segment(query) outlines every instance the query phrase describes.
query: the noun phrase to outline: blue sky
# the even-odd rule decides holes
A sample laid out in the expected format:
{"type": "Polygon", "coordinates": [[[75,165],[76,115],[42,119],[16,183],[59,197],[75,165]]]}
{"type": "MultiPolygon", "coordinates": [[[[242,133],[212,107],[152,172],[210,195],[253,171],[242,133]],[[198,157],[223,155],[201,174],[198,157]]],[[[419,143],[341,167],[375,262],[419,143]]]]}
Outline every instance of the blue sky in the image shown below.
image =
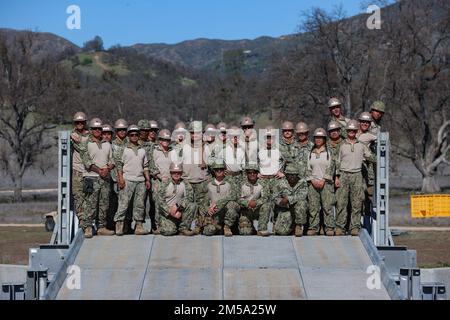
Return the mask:
{"type": "Polygon", "coordinates": [[[103,38],[106,48],[116,44],[127,45],[138,43],[174,43],[197,38],[230,39],[252,39],[265,35],[275,37],[295,32],[299,23],[302,11],[314,6],[329,9],[342,3],[348,15],[361,14],[360,0],[315,0],[314,2],[297,0],[187,0],[108,0],[0,0],[0,27],[55,33],[79,45],[99,34],[103,38]],[[65,12],[69,5],[78,5],[81,10],[81,30],[70,30],[65,26],[69,15],[65,12]]]}

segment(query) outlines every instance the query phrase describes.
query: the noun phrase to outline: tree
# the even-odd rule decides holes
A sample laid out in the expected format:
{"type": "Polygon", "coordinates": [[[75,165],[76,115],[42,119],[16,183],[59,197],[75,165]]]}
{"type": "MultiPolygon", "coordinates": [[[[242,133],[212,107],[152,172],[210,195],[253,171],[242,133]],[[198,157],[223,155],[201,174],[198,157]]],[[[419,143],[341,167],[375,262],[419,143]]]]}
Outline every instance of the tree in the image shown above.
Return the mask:
{"type": "Polygon", "coordinates": [[[94,39],[91,40],[84,43],[83,47],[83,51],[93,51],[97,52],[100,51],[104,51],[104,46],[102,38],[99,36],[95,36],[94,39]]]}
{"type": "Polygon", "coordinates": [[[52,147],[55,143],[54,139],[49,132],[57,126],[53,123],[62,123],[63,113],[67,111],[70,94],[71,79],[63,67],[58,64],[55,57],[36,58],[34,50],[38,45],[38,39],[35,33],[28,32],[15,34],[12,41],[8,41],[4,35],[0,33],[0,127],[0,140],[4,140],[6,147],[3,151],[0,158],[2,165],[14,183],[14,202],[22,201],[22,179],[26,171],[44,151],[52,147]]]}

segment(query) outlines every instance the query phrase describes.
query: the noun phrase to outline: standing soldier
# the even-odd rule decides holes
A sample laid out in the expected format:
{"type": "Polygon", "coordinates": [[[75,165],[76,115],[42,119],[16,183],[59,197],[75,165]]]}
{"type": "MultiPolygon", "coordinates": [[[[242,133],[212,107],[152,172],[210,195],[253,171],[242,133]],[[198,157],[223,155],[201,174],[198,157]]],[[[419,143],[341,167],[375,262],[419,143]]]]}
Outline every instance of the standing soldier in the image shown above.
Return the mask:
{"type": "Polygon", "coordinates": [[[212,164],[212,168],[214,173],[214,179],[207,184],[207,197],[200,209],[201,212],[204,216],[204,222],[203,235],[212,236],[221,231],[223,226],[224,235],[227,237],[233,236],[231,229],[237,219],[238,213],[237,214],[238,207],[236,200],[236,187],[232,184],[224,180],[225,176],[225,164],[222,162],[212,164]]]}
{"type": "Polygon", "coordinates": [[[226,152],[223,154],[219,154],[216,162],[224,162],[226,167],[225,176],[226,176],[225,180],[231,183],[236,186],[239,185],[242,180],[242,174],[245,167],[245,151],[242,145],[240,140],[242,131],[238,128],[233,126],[228,131],[228,141],[226,144],[226,148],[221,150],[226,152]]]}
{"type": "Polygon", "coordinates": [[[85,171],[84,165],[83,165],[80,154],[81,150],[81,146],[88,140],[89,132],[86,128],[86,124],[87,118],[84,112],[76,112],[73,118],[74,125],[74,129],[71,134],[72,150],[73,150],[72,159],[72,192],[74,199],[74,204],[75,212],[78,218],[79,222],[79,226],[82,227],[84,214],[83,211],[84,203],[83,180],[83,174],[85,171]]]}
{"type": "Polygon", "coordinates": [[[204,162],[209,165],[208,160],[209,158],[210,160],[211,155],[216,147],[217,143],[216,142],[216,130],[215,126],[211,124],[207,124],[204,131],[203,140],[204,140],[203,151],[204,162]]]}
{"type": "Polygon", "coordinates": [[[279,148],[286,165],[294,164],[298,163],[299,157],[298,145],[295,138],[294,131],[294,126],[292,122],[287,121],[282,124],[282,136],[279,148]]]}
{"type": "MultiPolygon", "coordinates": [[[[219,156],[224,157],[222,156],[226,154],[225,148],[226,150],[227,142],[227,129],[228,127],[226,123],[222,122],[221,122],[217,124],[218,139],[217,137],[215,144],[215,145],[211,152],[211,153],[208,158],[207,163],[209,166],[211,165],[219,159],[219,156]]],[[[235,129],[238,130],[237,126],[235,129]]]]}
{"type": "MultiPolygon", "coordinates": [[[[290,165],[285,167],[285,178],[277,180],[273,188],[272,195],[274,203],[274,214],[275,218],[274,229],[274,234],[279,235],[286,236],[291,234],[294,221],[294,216],[296,221],[300,220],[306,222],[306,217],[299,217],[303,213],[301,207],[301,202],[306,202],[307,194],[304,188],[304,182],[300,179],[297,165],[290,165]]],[[[300,225],[297,223],[296,230],[296,236],[301,236],[302,234],[300,225]]]]}
{"type": "Polygon", "coordinates": [[[115,133],[115,138],[113,141],[113,149],[115,149],[118,147],[124,146],[126,142],[128,124],[126,120],[122,119],[118,119],[115,123],[114,125],[115,133]]]}
{"type": "Polygon", "coordinates": [[[358,236],[361,228],[361,211],[364,198],[364,183],[362,173],[363,160],[374,162],[375,160],[371,152],[368,147],[356,138],[358,130],[358,122],[355,120],[350,120],[346,128],[347,133],[347,137],[342,144],[340,148],[337,170],[336,186],[339,188],[336,194],[337,198],[336,234],[337,235],[343,235],[347,221],[347,205],[350,197],[351,211],[351,219],[350,224],[351,236],[358,236]]]}
{"type": "Polygon", "coordinates": [[[169,168],[170,174],[170,178],[162,182],[158,188],[156,195],[160,216],[160,233],[165,236],[170,236],[175,235],[178,233],[187,236],[191,236],[195,233],[190,229],[197,208],[194,202],[194,197],[193,190],[190,184],[184,182],[181,178],[183,170],[181,164],[172,163],[169,168]]]}
{"type": "Polygon", "coordinates": [[[330,121],[327,128],[329,138],[327,141],[327,148],[332,151],[333,155],[337,158],[339,154],[339,150],[343,140],[341,134],[341,127],[339,123],[335,121],[330,121]]]}
{"type": "MultiPolygon", "coordinates": [[[[113,174],[116,170],[116,168],[114,168],[110,173],[110,187],[109,204],[107,216],[107,228],[110,229],[114,229],[114,221],[113,221],[115,213],[117,209],[117,208],[112,200],[114,200],[113,194],[115,194],[114,187],[114,182],[112,178],[113,174]]],[[[110,124],[103,124],[102,129],[102,142],[106,142],[112,145],[113,130],[110,124]]],[[[114,149],[112,148],[113,157],[114,155],[114,149]]]]}
{"type": "Polygon", "coordinates": [[[381,121],[385,112],[386,106],[385,108],[385,104],[381,101],[376,101],[372,104],[371,109],[371,115],[373,119],[371,123],[370,132],[375,135],[377,136],[378,134],[381,130],[381,121]]]}
{"type": "Polygon", "coordinates": [[[82,150],[81,155],[86,171],[83,175],[84,191],[85,195],[84,214],[84,223],[83,227],[85,238],[92,238],[93,234],[92,229],[93,222],[97,217],[98,229],[97,234],[109,236],[114,235],[114,231],[107,229],[107,216],[110,192],[110,172],[114,167],[111,144],[106,142],[102,142],[102,123],[100,119],[95,118],[90,121],[91,134],[88,139],[84,144],[82,150]]]}
{"type": "Polygon", "coordinates": [[[334,121],[338,122],[340,125],[342,130],[342,134],[344,139],[346,138],[346,133],[345,129],[350,119],[346,118],[342,113],[342,104],[339,99],[335,98],[331,98],[328,103],[328,107],[331,115],[331,120],[334,121]]]}
{"type": "Polygon", "coordinates": [[[258,220],[258,235],[265,237],[271,235],[268,231],[268,224],[270,216],[270,208],[269,193],[265,187],[260,182],[258,178],[259,172],[259,165],[251,164],[246,167],[246,178],[240,185],[237,191],[237,202],[240,208],[239,211],[240,218],[239,219],[239,235],[252,235],[256,233],[253,224],[253,220],[258,220]]]}
{"type": "Polygon", "coordinates": [[[138,144],[139,134],[139,127],[131,124],[128,130],[128,141],[116,154],[117,171],[118,175],[119,197],[119,206],[114,219],[116,223],[116,235],[121,236],[124,234],[124,220],[133,198],[132,208],[133,218],[136,224],[134,233],[137,235],[146,235],[150,232],[144,229],[143,224],[145,216],[145,207],[144,203],[145,199],[146,191],[150,189],[151,185],[149,172],[148,161],[145,150],[138,144]]]}
{"type": "Polygon", "coordinates": [[[149,120],[150,130],[148,138],[149,142],[151,142],[154,149],[155,146],[156,148],[157,142],[158,134],[160,130],[158,122],[153,120],[149,120]]]}
{"type": "MultiPolygon", "coordinates": [[[[175,126],[174,128],[172,140],[172,150],[182,151],[183,145],[186,141],[187,132],[185,123],[183,122],[178,122],[175,126]]],[[[181,155],[178,156],[181,157],[181,155]]]]}
{"type": "Polygon", "coordinates": [[[335,159],[332,151],[328,150],[326,143],[327,133],[323,128],[317,128],[314,133],[314,146],[308,158],[308,176],[307,181],[309,182],[308,193],[308,200],[310,217],[308,235],[313,236],[319,234],[320,228],[320,210],[322,209],[324,216],[325,234],[328,236],[333,236],[335,231],[335,221],[333,213],[334,197],[334,185],[335,159]]]}
{"type": "Polygon", "coordinates": [[[258,154],[258,158],[259,162],[261,183],[266,187],[269,193],[271,193],[276,180],[284,178],[285,176],[283,172],[284,164],[284,160],[279,149],[276,141],[277,139],[276,131],[272,126],[266,127],[264,137],[265,141],[265,145],[259,150],[258,154]]]}
{"type": "Polygon", "coordinates": [[[257,133],[255,129],[255,123],[253,119],[249,117],[244,117],[241,121],[240,125],[244,133],[244,139],[245,161],[245,165],[249,164],[249,163],[253,164],[257,164],[258,143],[257,138],[257,133]]]}
{"type": "Polygon", "coordinates": [[[103,124],[102,129],[102,141],[103,141],[107,142],[111,144],[112,142],[113,130],[111,126],[112,125],[107,124],[103,124]]]}

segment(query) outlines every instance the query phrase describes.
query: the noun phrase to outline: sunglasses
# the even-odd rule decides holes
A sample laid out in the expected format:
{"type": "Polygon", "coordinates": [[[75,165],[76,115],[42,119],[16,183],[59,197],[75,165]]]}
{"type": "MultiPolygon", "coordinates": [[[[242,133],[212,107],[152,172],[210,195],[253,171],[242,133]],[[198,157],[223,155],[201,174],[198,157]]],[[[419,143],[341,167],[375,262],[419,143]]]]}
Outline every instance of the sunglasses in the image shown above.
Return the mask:
{"type": "Polygon", "coordinates": [[[83,121],[75,121],[74,124],[77,125],[83,124],[83,125],[87,122],[83,121]]]}
{"type": "Polygon", "coordinates": [[[253,126],[243,126],[242,129],[244,130],[248,130],[253,129],[253,126]]]}
{"type": "Polygon", "coordinates": [[[123,131],[127,131],[127,129],[117,129],[116,131],[118,132],[123,131]]]}
{"type": "Polygon", "coordinates": [[[140,135],[136,133],[132,133],[128,135],[131,137],[136,137],[140,135]]]}
{"type": "Polygon", "coordinates": [[[102,131],[102,128],[93,128],[90,130],[97,131],[102,131]]]}

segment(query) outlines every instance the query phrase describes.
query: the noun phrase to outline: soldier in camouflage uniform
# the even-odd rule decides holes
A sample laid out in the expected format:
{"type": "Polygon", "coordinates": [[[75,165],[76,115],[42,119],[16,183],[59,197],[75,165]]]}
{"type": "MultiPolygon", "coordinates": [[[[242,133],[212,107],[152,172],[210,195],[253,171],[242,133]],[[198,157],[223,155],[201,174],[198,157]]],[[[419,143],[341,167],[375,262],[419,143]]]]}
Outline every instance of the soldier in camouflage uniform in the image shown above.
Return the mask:
{"type": "Polygon", "coordinates": [[[283,158],[285,162],[285,165],[289,165],[298,163],[299,157],[299,151],[298,144],[295,138],[294,131],[294,126],[292,122],[287,121],[282,124],[282,135],[279,146],[279,149],[283,158]]]}
{"type": "Polygon", "coordinates": [[[156,194],[156,202],[157,200],[160,216],[160,233],[165,236],[170,236],[175,235],[178,233],[187,236],[191,236],[195,233],[190,229],[197,207],[194,201],[193,189],[189,183],[185,183],[181,178],[183,170],[181,164],[172,163],[169,168],[170,172],[170,178],[161,183],[156,194]]]}
{"type": "MultiPolygon", "coordinates": [[[[186,143],[186,137],[188,132],[186,128],[186,126],[184,122],[179,122],[175,125],[172,138],[171,148],[172,150],[176,150],[178,152],[182,152],[183,145],[186,143]]],[[[182,154],[178,156],[181,158],[182,154]]]]}
{"type": "MultiPolygon", "coordinates": [[[[111,177],[109,181],[110,181],[110,187],[109,204],[107,218],[107,228],[110,229],[114,229],[114,215],[117,209],[112,207],[116,205],[114,203],[112,200],[114,199],[113,194],[115,194],[113,187],[114,187],[114,182],[112,178],[113,173],[114,171],[115,173],[116,169],[115,167],[110,173],[111,177]]],[[[102,129],[102,142],[110,143],[112,147],[112,145],[113,129],[111,125],[107,124],[103,124],[102,129]]],[[[112,149],[113,154],[114,156],[114,149],[112,149]]]]}
{"type": "Polygon", "coordinates": [[[265,237],[271,235],[268,231],[268,224],[270,216],[270,207],[269,194],[266,188],[258,181],[259,168],[258,166],[249,164],[246,168],[247,177],[241,184],[237,190],[238,194],[237,202],[240,207],[239,214],[240,214],[239,223],[239,235],[252,235],[256,233],[253,225],[253,220],[258,220],[258,235],[265,237]]]}
{"type": "Polygon", "coordinates": [[[343,138],[345,139],[347,133],[345,129],[350,119],[346,118],[342,113],[342,104],[340,100],[336,98],[331,98],[328,103],[328,107],[331,115],[331,121],[335,121],[339,123],[341,127],[341,133],[343,138]]]}
{"type": "Polygon", "coordinates": [[[92,238],[93,234],[92,229],[93,222],[97,217],[98,230],[96,235],[104,235],[109,236],[115,233],[107,228],[107,214],[109,205],[110,187],[110,172],[114,167],[111,144],[107,142],[102,142],[102,123],[100,119],[95,118],[90,121],[91,133],[87,141],[82,145],[81,158],[86,171],[83,175],[84,192],[85,196],[83,227],[85,238],[92,238]]]}
{"type": "Polygon", "coordinates": [[[124,222],[126,214],[129,209],[130,205],[132,205],[133,218],[136,224],[134,234],[139,235],[146,235],[150,232],[144,229],[143,224],[145,215],[145,196],[151,186],[147,155],[145,150],[138,144],[138,138],[139,126],[131,125],[128,129],[128,141],[126,145],[120,148],[115,154],[115,159],[117,166],[119,193],[119,205],[114,219],[116,223],[116,235],[121,236],[124,234],[124,222]],[[133,198],[133,204],[130,203],[133,198]]]}
{"type": "Polygon", "coordinates": [[[371,115],[373,119],[371,123],[370,130],[370,132],[376,136],[378,135],[378,134],[381,130],[381,121],[384,115],[386,107],[384,103],[381,101],[375,101],[371,106],[371,115]]]}
{"type": "Polygon", "coordinates": [[[83,211],[84,203],[83,180],[83,174],[85,171],[85,169],[81,159],[80,152],[81,151],[80,147],[83,143],[87,141],[90,132],[86,129],[86,123],[87,119],[86,115],[82,112],[76,112],[73,118],[74,125],[74,129],[71,134],[72,150],[73,150],[72,159],[72,192],[74,200],[74,204],[75,212],[79,220],[79,226],[82,227],[84,214],[83,211]]]}
{"type": "Polygon", "coordinates": [[[258,162],[257,155],[258,157],[258,138],[256,130],[254,129],[255,125],[254,120],[250,117],[247,116],[242,119],[240,124],[244,134],[243,146],[245,153],[245,159],[244,166],[250,164],[257,164],[258,162]]]}
{"type": "Polygon", "coordinates": [[[222,122],[221,122],[219,123],[218,123],[216,129],[218,136],[215,141],[214,146],[211,151],[208,158],[207,157],[207,162],[208,166],[211,166],[214,162],[219,161],[219,158],[224,156],[223,155],[227,152],[225,151],[227,144],[227,129],[228,127],[226,123],[222,122]]]}
{"type": "Polygon", "coordinates": [[[333,206],[335,202],[334,187],[335,159],[333,152],[327,148],[326,142],[327,134],[323,128],[317,128],[314,133],[314,146],[309,155],[307,168],[308,172],[308,176],[307,180],[309,184],[308,191],[309,214],[310,214],[308,235],[313,236],[318,234],[320,229],[320,212],[322,208],[324,216],[325,232],[327,236],[333,236],[335,229],[335,221],[333,211],[333,206]]]}
{"type": "Polygon", "coordinates": [[[351,213],[350,229],[352,236],[358,236],[361,228],[361,212],[364,195],[365,185],[362,174],[363,161],[375,162],[376,160],[369,148],[364,144],[357,140],[356,135],[358,131],[358,122],[355,120],[350,120],[346,128],[347,132],[347,136],[340,148],[338,165],[337,166],[337,172],[336,185],[338,189],[336,193],[337,201],[336,230],[336,235],[341,235],[345,233],[345,227],[347,223],[347,206],[350,197],[351,213]]]}
{"type": "Polygon", "coordinates": [[[285,169],[285,178],[277,180],[277,182],[274,186],[272,194],[272,198],[274,203],[274,214],[275,218],[274,229],[274,234],[284,236],[292,234],[294,220],[306,221],[306,217],[299,217],[302,215],[301,204],[306,202],[307,197],[307,193],[304,188],[305,182],[300,179],[299,174],[298,166],[294,165],[288,165],[285,169]]]}
{"type": "Polygon", "coordinates": [[[204,218],[203,235],[210,236],[216,235],[221,231],[223,225],[224,236],[229,237],[233,235],[231,229],[237,220],[239,206],[236,202],[237,199],[236,186],[226,181],[225,180],[225,165],[222,161],[221,163],[215,163],[211,166],[214,172],[214,179],[207,184],[207,197],[201,206],[200,211],[204,218]]]}

